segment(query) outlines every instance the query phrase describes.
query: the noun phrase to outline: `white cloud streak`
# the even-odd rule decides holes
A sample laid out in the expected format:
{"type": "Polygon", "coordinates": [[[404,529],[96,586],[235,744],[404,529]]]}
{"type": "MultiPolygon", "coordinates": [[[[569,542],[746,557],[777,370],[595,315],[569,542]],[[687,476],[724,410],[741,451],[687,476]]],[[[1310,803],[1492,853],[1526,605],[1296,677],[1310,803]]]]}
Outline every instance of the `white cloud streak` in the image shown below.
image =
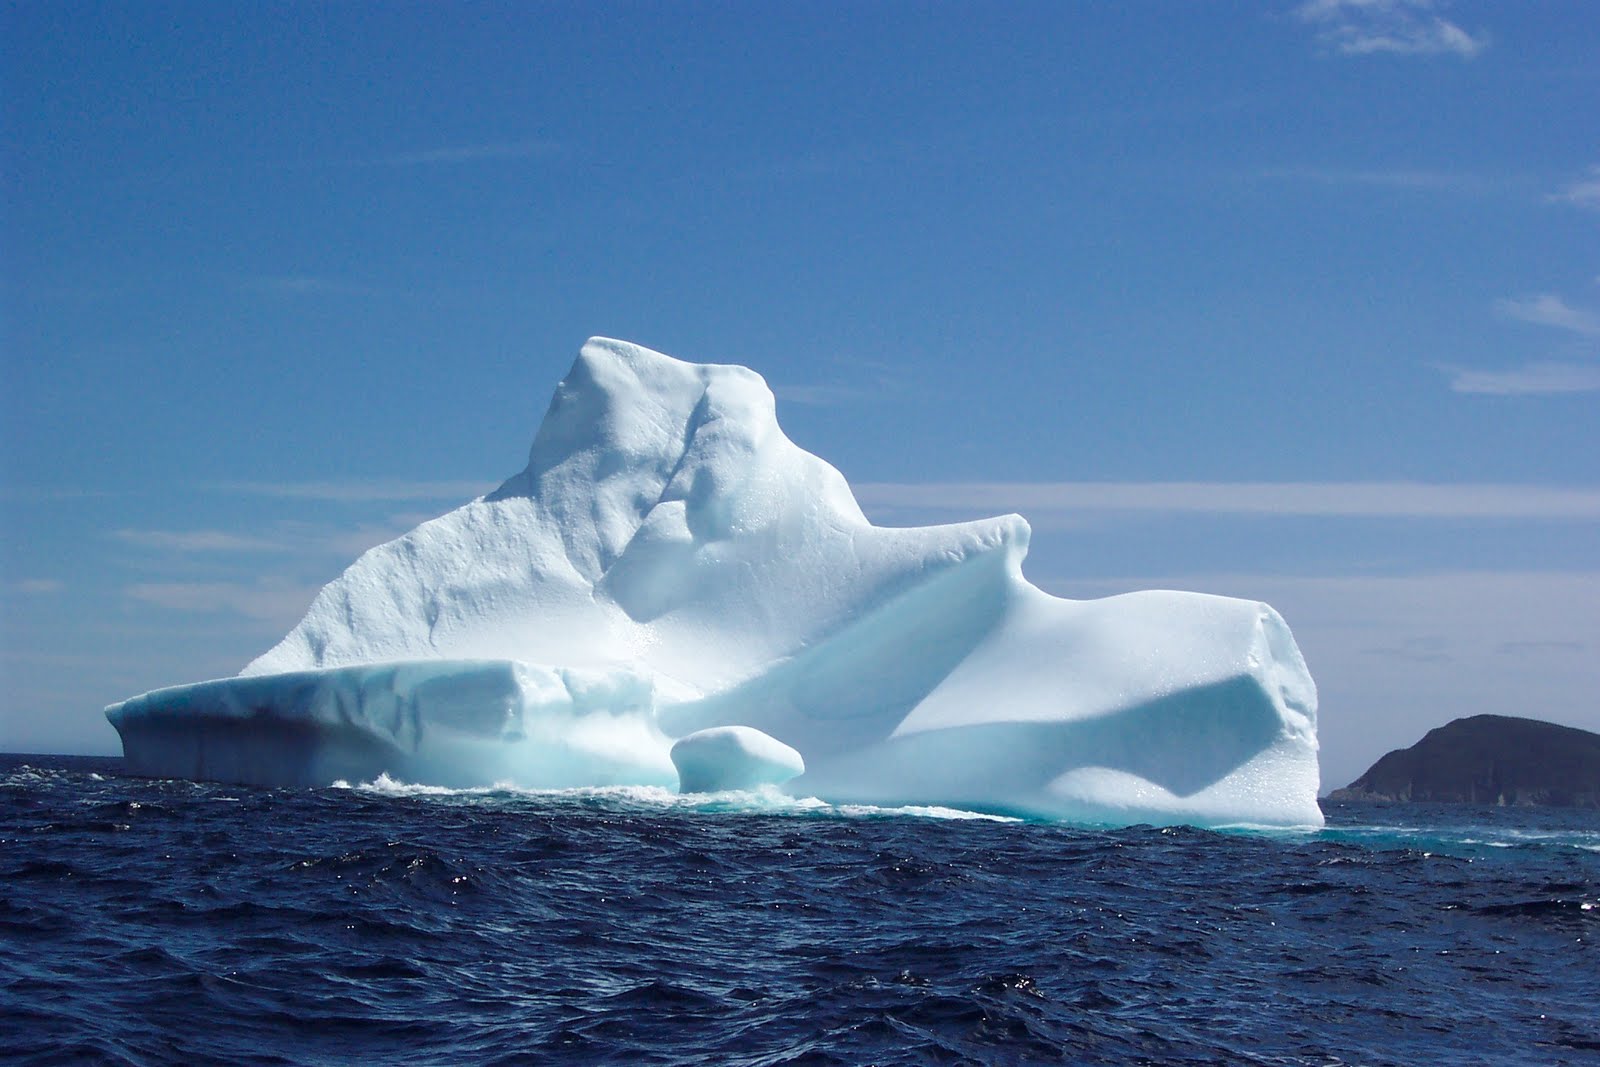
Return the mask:
{"type": "Polygon", "coordinates": [[[469,501],[492,491],[499,484],[479,481],[427,481],[375,480],[364,482],[221,482],[204,485],[202,489],[215,492],[290,499],[356,503],[395,501],[469,501]]]}
{"type": "Polygon", "coordinates": [[[1543,362],[1507,370],[1486,370],[1440,365],[1439,369],[1449,375],[1451,391],[1467,394],[1510,396],[1556,395],[1600,391],[1600,366],[1552,362],[1543,362]]]}
{"type": "Polygon", "coordinates": [[[64,588],[63,583],[57,579],[41,578],[20,579],[14,584],[14,588],[17,593],[30,596],[51,595],[61,592],[64,588]]]}
{"type": "Polygon", "coordinates": [[[807,406],[835,406],[859,401],[869,395],[865,389],[841,385],[779,385],[772,388],[777,399],[790,403],[807,406]]]}
{"type": "Polygon", "coordinates": [[[137,583],[124,587],[124,594],[139,602],[183,612],[238,615],[288,628],[301,618],[320,587],[263,582],[219,582],[181,582],[137,583]]]}
{"type": "Polygon", "coordinates": [[[302,555],[319,554],[353,560],[369,549],[397,538],[438,514],[429,512],[391,515],[381,520],[364,522],[349,526],[313,523],[285,522],[278,525],[283,537],[302,555]]]}
{"type": "Polygon", "coordinates": [[[1320,41],[1326,46],[1343,55],[1453,55],[1470,60],[1488,47],[1489,39],[1486,33],[1473,34],[1436,13],[1443,6],[1431,0],[1309,0],[1296,8],[1295,13],[1300,20],[1315,27],[1320,41]]]}
{"type": "Polygon", "coordinates": [[[1570,183],[1563,189],[1546,198],[1553,202],[1567,203],[1590,210],[1600,210],[1600,165],[1593,165],[1588,170],[1586,176],[1570,183]]]}
{"type": "Polygon", "coordinates": [[[1496,300],[1495,309],[1502,316],[1527,323],[1571,332],[1586,338],[1600,338],[1600,315],[1590,310],[1570,306],[1559,295],[1546,293],[1527,297],[1496,300]]]}
{"type": "Polygon", "coordinates": [[[15,486],[13,487],[0,487],[0,500],[28,502],[72,502],[90,500],[101,500],[129,495],[128,490],[111,490],[62,487],[15,486]]]}
{"type": "Polygon", "coordinates": [[[273,552],[285,550],[286,546],[279,542],[260,537],[234,534],[215,530],[196,530],[184,531],[120,529],[112,533],[117,539],[140,547],[165,551],[188,552],[273,552]]]}
{"type": "MultiPolygon", "coordinates": [[[[319,559],[330,557],[353,559],[371,548],[396,538],[438,514],[431,512],[404,512],[353,524],[342,524],[281,519],[264,528],[244,535],[215,530],[176,530],[122,529],[111,533],[118,540],[144,548],[182,555],[210,554],[219,555],[248,555],[258,553],[289,553],[300,559],[319,559]]],[[[214,570],[218,563],[213,559],[207,563],[214,570]]]]}
{"type": "Polygon", "coordinates": [[[857,497],[866,509],[993,514],[1014,511],[1036,517],[1080,513],[1148,513],[1229,515],[1234,516],[1396,519],[1600,521],[1600,488],[1392,482],[1341,483],[1061,482],[1057,483],[868,483],[857,488],[857,497]]]}

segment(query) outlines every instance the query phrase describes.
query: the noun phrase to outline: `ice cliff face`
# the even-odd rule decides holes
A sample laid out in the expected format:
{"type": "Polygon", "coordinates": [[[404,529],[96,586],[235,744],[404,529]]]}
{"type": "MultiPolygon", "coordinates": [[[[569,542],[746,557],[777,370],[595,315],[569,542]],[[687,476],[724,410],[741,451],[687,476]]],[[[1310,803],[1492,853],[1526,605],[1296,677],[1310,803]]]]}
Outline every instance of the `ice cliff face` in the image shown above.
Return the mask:
{"type": "MultiPolygon", "coordinates": [[[[589,756],[607,769],[587,777],[670,783],[672,741],[712,728],[743,727],[796,754],[805,769],[786,788],[836,799],[949,804],[1100,821],[1318,823],[1314,687],[1286,625],[1266,604],[1164,591],[1080,603],[1049,597],[1021,577],[1030,528],[1019,516],[923,529],[883,529],[868,523],[840,473],[783,436],[766,383],[744,367],[691,365],[625,342],[592,339],[558,387],[523,470],[492,493],[367,553],[320,593],[302,622],[235,680],[161,691],[109,709],[125,738],[157,722],[166,741],[134,745],[159,764],[159,752],[185,750],[178,773],[204,775],[206,756],[171,739],[193,721],[243,722],[241,691],[257,719],[293,721],[313,735],[335,722],[373,751],[340,763],[448,779],[582,785],[589,756]],[[372,663],[436,661],[427,676],[439,713],[405,686],[372,698],[372,663]],[[499,668],[508,703],[489,729],[450,694],[454,673],[478,687],[499,668]],[[423,726],[408,733],[389,729],[391,704],[423,726]],[[442,736],[478,738],[472,745],[439,755],[442,736]],[[578,687],[530,683],[530,677],[579,679],[578,687]],[[613,752],[600,716],[618,728],[613,752]],[[299,688],[273,688],[280,674],[299,688]]],[[[229,763],[232,778],[304,780],[306,768],[277,774],[275,759],[229,763]]],[[[778,749],[744,743],[695,746],[696,760],[778,749]]],[[[750,768],[697,769],[702,781],[766,780],[750,768]]]]}

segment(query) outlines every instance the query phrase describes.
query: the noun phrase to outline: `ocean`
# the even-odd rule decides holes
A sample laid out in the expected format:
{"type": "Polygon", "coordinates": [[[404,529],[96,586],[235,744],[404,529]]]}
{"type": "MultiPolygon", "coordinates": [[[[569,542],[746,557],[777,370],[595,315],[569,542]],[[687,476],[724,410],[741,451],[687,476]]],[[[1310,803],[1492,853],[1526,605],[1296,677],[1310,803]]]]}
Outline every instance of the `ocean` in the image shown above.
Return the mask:
{"type": "Polygon", "coordinates": [[[118,760],[13,755],[0,758],[0,1052],[6,1063],[449,1064],[1600,1064],[1600,814],[1550,809],[1329,805],[1327,829],[1294,833],[1139,827],[1111,830],[987,819],[949,810],[840,807],[761,794],[689,801],[657,790],[443,791],[387,782],[314,790],[273,790],[123,777],[118,760]]]}

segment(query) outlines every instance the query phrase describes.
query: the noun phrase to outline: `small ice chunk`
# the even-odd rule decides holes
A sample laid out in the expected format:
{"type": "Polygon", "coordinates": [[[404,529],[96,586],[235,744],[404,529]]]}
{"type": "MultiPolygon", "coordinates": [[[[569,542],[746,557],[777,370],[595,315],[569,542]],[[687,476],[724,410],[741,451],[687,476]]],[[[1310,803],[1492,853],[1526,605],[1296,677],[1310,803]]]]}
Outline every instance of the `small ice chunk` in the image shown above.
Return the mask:
{"type": "Polygon", "coordinates": [[[798,751],[763,732],[747,726],[725,726],[705,729],[687,735],[673,745],[670,756],[679,773],[681,793],[698,793],[752,789],[765,785],[779,785],[805,772],[804,760],[798,751]]]}

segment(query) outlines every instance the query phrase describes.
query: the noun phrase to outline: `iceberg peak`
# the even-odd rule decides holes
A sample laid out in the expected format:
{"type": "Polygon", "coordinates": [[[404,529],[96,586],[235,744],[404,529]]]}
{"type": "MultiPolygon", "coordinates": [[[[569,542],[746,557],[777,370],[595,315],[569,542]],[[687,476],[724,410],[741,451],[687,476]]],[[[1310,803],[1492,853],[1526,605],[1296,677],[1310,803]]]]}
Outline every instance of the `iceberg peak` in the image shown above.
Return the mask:
{"type": "Polygon", "coordinates": [[[728,539],[738,527],[750,530],[780,517],[781,498],[755,491],[801,475],[803,488],[816,494],[818,503],[848,521],[865,521],[843,477],[832,467],[792,445],[778,427],[773,394],[759,375],[741,366],[689,364],[631,343],[596,337],[589,340],[556,390],[531,448],[527,467],[489,497],[525,496],[535,499],[560,529],[574,567],[591,582],[599,581],[657,509],[666,506],[661,522],[672,523],[681,501],[682,521],[699,543],[728,539]]]}

